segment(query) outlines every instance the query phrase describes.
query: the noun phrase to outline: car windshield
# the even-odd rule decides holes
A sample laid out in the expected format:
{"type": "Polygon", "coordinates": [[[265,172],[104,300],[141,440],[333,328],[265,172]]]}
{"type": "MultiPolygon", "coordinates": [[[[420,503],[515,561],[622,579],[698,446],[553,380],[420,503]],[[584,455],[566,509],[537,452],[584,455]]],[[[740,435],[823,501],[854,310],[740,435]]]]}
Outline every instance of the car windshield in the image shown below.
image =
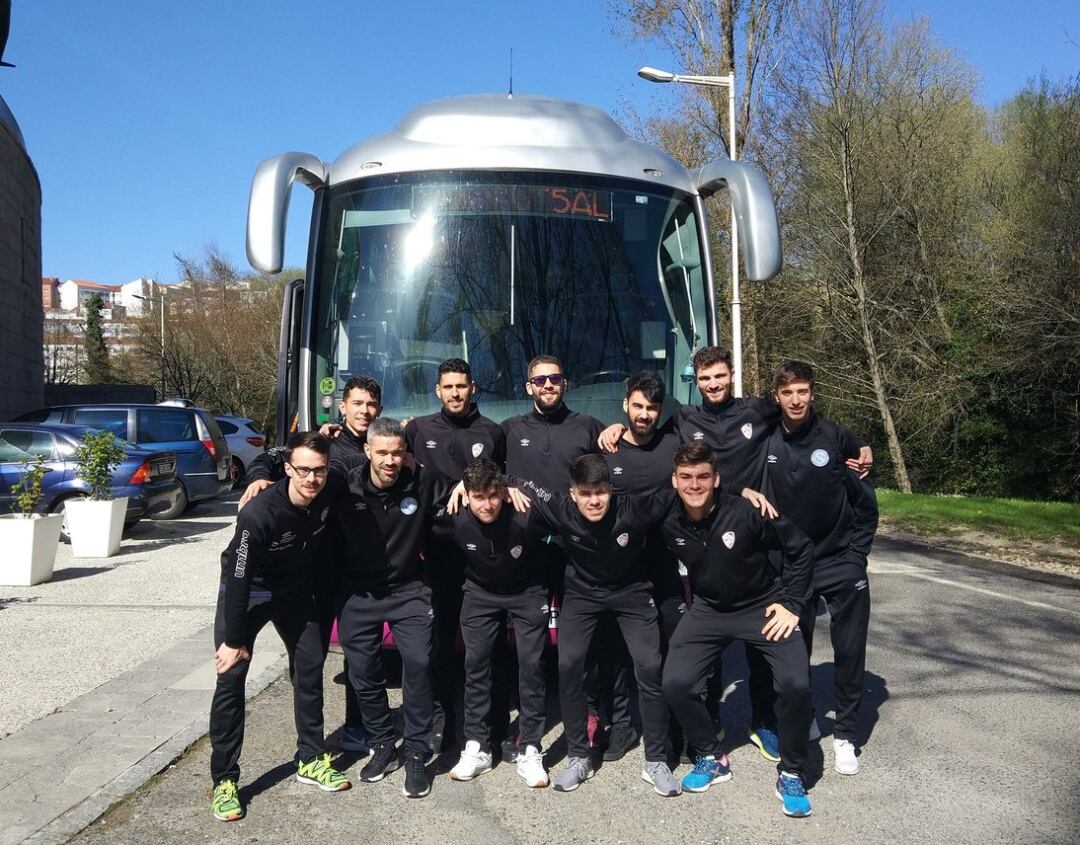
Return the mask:
{"type": "Polygon", "coordinates": [[[664,186],[575,174],[512,172],[441,173],[390,176],[335,188],[330,196],[317,257],[312,372],[318,422],[334,418],[342,387],[352,375],[371,375],[382,384],[385,413],[402,418],[432,412],[440,407],[433,390],[441,360],[458,357],[469,361],[483,412],[497,421],[526,409],[524,386],[528,361],[539,354],[558,356],[574,390],[568,400],[575,409],[611,420],[620,414],[626,376],[641,370],[659,371],[673,393],[693,351],[708,338],[707,294],[693,198],[664,186]]]}

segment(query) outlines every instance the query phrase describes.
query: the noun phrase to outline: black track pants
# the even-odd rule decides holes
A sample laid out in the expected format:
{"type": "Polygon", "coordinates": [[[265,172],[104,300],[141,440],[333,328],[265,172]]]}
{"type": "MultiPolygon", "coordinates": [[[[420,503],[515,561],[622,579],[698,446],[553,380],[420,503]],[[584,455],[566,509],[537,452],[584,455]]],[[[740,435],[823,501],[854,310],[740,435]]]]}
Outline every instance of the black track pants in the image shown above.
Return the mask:
{"type": "MultiPolygon", "coordinates": [[[[339,580],[331,565],[324,565],[317,571],[314,590],[324,657],[328,653],[334,623],[336,619],[337,599],[339,580]]],[[[355,692],[349,679],[347,659],[343,659],[342,670],[344,676],[345,698],[345,725],[358,729],[362,729],[362,720],[355,692]]]]}
{"type": "Polygon", "coordinates": [[[602,596],[589,595],[567,588],[560,616],[559,639],[559,668],[560,702],[569,755],[573,757],[588,757],[587,706],[584,690],[587,654],[599,621],[607,615],[615,618],[632,659],[639,691],[646,761],[666,761],[667,710],[660,687],[661,673],[660,635],[655,604],[648,585],[643,582],[602,596]]]}
{"type": "MultiPolygon", "coordinates": [[[[266,624],[272,623],[285,645],[289,658],[289,674],[293,689],[293,706],[297,737],[297,748],[301,760],[308,761],[325,752],[322,705],[322,666],[324,657],[314,600],[310,590],[304,589],[275,595],[263,592],[253,592],[248,604],[246,646],[253,655],[256,637],[266,624]]],[[[239,761],[244,737],[245,707],[245,683],[251,661],[243,660],[217,677],[210,713],[209,732],[212,746],[211,775],[215,784],[224,779],[238,780],[240,775],[239,761]]],[[[215,649],[224,642],[224,592],[220,592],[216,613],[214,639],[215,649]]]]}
{"type": "Polygon", "coordinates": [[[491,743],[492,671],[491,656],[504,626],[513,628],[517,655],[520,710],[518,727],[521,747],[531,744],[540,749],[545,724],[545,683],[542,659],[548,632],[548,593],[542,586],[531,587],[515,595],[498,595],[467,581],[461,609],[460,622],[465,648],[464,732],[465,740],[476,740],[485,750],[491,743]]]}
{"type": "Polygon", "coordinates": [[[430,665],[432,646],[433,614],[430,589],[425,586],[412,586],[387,594],[354,593],[346,597],[339,613],[339,637],[348,662],[350,677],[356,692],[364,723],[372,744],[394,741],[394,727],[387,696],[381,649],[384,622],[389,623],[402,663],[402,684],[405,752],[428,753],[432,725],[433,705],[430,665]]]}
{"type": "Polygon", "coordinates": [[[781,762],[777,768],[802,776],[806,765],[811,706],[809,686],[809,664],[804,643],[797,631],[785,640],[771,643],[760,633],[766,622],[763,607],[728,613],[718,612],[699,599],[684,615],[670,642],[663,678],[663,693],[682,725],[688,742],[703,754],[719,754],[722,750],[702,698],[708,676],[724,647],[733,640],[741,640],[762,654],[772,669],[777,697],[781,762]]]}
{"type": "Polygon", "coordinates": [[[819,596],[824,597],[830,617],[830,634],[834,653],[835,703],[836,718],[833,733],[836,739],[856,740],[858,710],[862,695],[868,630],[871,604],[868,580],[864,578],[844,581],[816,591],[800,621],[800,625],[808,653],[811,654],[819,596]]]}

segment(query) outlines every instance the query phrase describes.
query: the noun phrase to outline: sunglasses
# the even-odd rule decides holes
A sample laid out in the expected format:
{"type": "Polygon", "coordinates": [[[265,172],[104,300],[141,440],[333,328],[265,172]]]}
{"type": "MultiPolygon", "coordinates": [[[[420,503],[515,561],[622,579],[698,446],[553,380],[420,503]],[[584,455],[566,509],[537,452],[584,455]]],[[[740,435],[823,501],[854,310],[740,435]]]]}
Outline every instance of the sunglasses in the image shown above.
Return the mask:
{"type": "Polygon", "coordinates": [[[546,382],[550,382],[553,386],[558,386],[564,382],[564,375],[559,373],[544,375],[538,375],[527,379],[527,381],[537,388],[543,387],[546,382]]]}

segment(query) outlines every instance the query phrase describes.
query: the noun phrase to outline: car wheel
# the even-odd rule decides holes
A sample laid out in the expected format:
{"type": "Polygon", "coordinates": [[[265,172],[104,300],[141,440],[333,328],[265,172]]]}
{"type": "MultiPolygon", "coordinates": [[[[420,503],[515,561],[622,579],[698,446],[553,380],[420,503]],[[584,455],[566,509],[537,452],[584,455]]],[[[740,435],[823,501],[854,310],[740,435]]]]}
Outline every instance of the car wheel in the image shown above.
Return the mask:
{"type": "Polygon", "coordinates": [[[188,507],[189,500],[183,484],[181,484],[180,495],[175,505],[167,510],[152,515],[151,518],[155,520],[170,520],[179,517],[188,507]]]}
{"type": "Polygon", "coordinates": [[[246,473],[243,465],[238,457],[232,455],[231,474],[233,482],[233,488],[235,489],[243,485],[246,473]]]}
{"type": "Polygon", "coordinates": [[[77,494],[65,498],[53,504],[50,513],[59,514],[63,517],[61,528],[60,541],[66,543],[70,543],[70,535],[67,522],[65,508],[66,502],[75,499],[82,499],[87,498],[85,495],[77,494]]]}

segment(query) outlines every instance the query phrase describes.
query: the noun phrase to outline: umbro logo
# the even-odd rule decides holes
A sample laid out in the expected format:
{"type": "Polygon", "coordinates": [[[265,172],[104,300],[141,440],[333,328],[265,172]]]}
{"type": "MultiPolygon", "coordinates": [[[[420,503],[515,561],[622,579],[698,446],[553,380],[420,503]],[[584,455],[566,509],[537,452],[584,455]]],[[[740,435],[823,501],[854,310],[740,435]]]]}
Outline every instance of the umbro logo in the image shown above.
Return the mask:
{"type": "Polygon", "coordinates": [[[868,583],[867,579],[861,579],[854,584],[854,589],[858,591],[864,590],[868,587],[868,583]]]}
{"type": "Polygon", "coordinates": [[[773,454],[769,454],[767,457],[767,464],[776,464],[778,460],[777,456],[773,454]]]}
{"type": "Polygon", "coordinates": [[[531,441],[527,438],[522,438],[520,441],[520,445],[523,447],[527,447],[529,446],[531,441]]]}
{"type": "Polygon", "coordinates": [[[362,501],[354,501],[354,510],[360,511],[367,510],[367,504],[362,501]]]}
{"type": "Polygon", "coordinates": [[[476,544],[471,543],[467,543],[466,546],[467,550],[475,552],[477,548],[476,544]]]}
{"type": "Polygon", "coordinates": [[[427,449],[433,449],[437,446],[437,442],[433,440],[429,440],[424,443],[427,449]]]}
{"type": "Polygon", "coordinates": [[[616,466],[612,468],[612,475],[621,475],[623,472],[623,468],[620,466],[616,466]]]}
{"type": "Polygon", "coordinates": [[[697,431],[692,434],[692,439],[696,441],[703,441],[705,436],[704,433],[700,431],[697,431]]]}
{"type": "Polygon", "coordinates": [[[680,537],[676,537],[674,541],[676,546],[682,547],[686,545],[686,540],[680,537]]]}
{"type": "Polygon", "coordinates": [[[579,536],[571,535],[570,534],[570,539],[572,542],[579,543],[581,542],[581,538],[579,536]]]}

